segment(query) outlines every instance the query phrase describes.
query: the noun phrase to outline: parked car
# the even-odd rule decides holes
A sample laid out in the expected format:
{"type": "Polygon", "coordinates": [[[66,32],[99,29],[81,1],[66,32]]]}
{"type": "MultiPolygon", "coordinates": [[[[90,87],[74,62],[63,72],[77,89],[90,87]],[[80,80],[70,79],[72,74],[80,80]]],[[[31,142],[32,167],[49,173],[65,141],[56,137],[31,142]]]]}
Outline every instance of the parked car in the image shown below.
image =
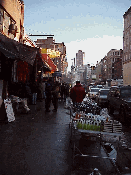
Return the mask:
{"type": "Polygon", "coordinates": [[[98,85],[95,87],[99,88],[103,88],[103,85],[98,85]]]}
{"type": "Polygon", "coordinates": [[[107,106],[107,96],[109,92],[110,89],[100,89],[97,95],[96,96],[96,102],[97,102],[99,106],[107,106]]]}
{"type": "Polygon", "coordinates": [[[97,92],[98,94],[99,88],[91,88],[89,92],[88,93],[88,97],[92,98],[93,99],[97,98],[96,97],[97,92]]]}
{"type": "Polygon", "coordinates": [[[131,91],[131,86],[122,86],[120,87],[115,86],[111,87],[107,97],[108,104],[108,108],[109,114],[113,114],[114,110],[118,110],[120,115],[119,115],[121,120],[125,122],[125,120],[126,122],[129,118],[131,122],[131,119],[131,91]]]}

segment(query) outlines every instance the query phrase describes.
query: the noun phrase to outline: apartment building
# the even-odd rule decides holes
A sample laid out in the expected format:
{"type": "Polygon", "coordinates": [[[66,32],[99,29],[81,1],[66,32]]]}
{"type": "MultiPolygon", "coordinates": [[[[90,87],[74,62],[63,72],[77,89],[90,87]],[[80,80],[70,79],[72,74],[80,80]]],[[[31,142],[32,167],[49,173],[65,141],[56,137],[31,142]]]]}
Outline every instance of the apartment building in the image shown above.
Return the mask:
{"type": "Polygon", "coordinates": [[[124,20],[124,24],[123,39],[123,61],[122,59],[123,67],[123,84],[126,85],[131,85],[131,5],[130,7],[125,13],[123,16],[124,20]]]}
{"type": "Polygon", "coordinates": [[[96,82],[96,72],[97,74],[96,66],[91,66],[91,80],[92,82],[96,82]]]}
{"type": "Polygon", "coordinates": [[[115,67],[117,64],[118,61],[119,63],[122,58],[123,54],[123,50],[121,49],[119,50],[115,49],[111,49],[107,54],[106,64],[107,66],[107,78],[109,79],[113,79],[117,77],[115,77],[118,71],[119,71],[119,75],[121,78],[122,74],[122,66],[121,66],[121,70],[118,70],[118,68],[120,68],[119,66],[115,67]]]}
{"type": "Polygon", "coordinates": [[[54,50],[55,48],[55,44],[54,46],[55,40],[52,38],[54,37],[47,37],[47,39],[37,39],[37,41],[34,41],[38,47],[49,49],[50,49],[54,50]]]}
{"type": "Polygon", "coordinates": [[[53,37],[47,37],[47,39],[37,39],[37,41],[35,41],[35,42],[38,47],[47,49],[54,50],[54,54],[55,54],[51,59],[53,62],[57,67],[57,71],[60,71],[62,73],[67,73],[67,69],[68,65],[66,57],[66,45],[65,47],[64,42],[60,43],[55,43],[55,39],[54,41],[53,37]],[[58,51],[59,53],[57,56],[58,51]]]}
{"type": "Polygon", "coordinates": [[[107,62],[107,56],[106,56],[101,60],[102,64],[101,73],[102,82],[104,82],[105,83],[107,79],[108,76],[107,71],[107,65],[108,67],[107,62]]]}
{"type": "Polygon", "coordinates": [[[0,32],[7,36],[8,37],[12,39],[14,39],[22,43],[23,42],[24,30],[24,1],[20,0],[0,0],[0,32]]]}
{"type": "Polygon", "coordinates": [[[102,59],[99,63],[97,60],[96,69],[96,81],[99,83],[101,81],[102,77],[102,59]]]}
{"type": "Polygon", "coordinates": [[[83,66],[85,56],[85,52],[82,52],[82,50],[78,50],[78,53],[76,53],[76,67],[83,66]]]}
{"type": "Polygon", "coordinates": [[[55,51],[59,51],[60,52],[60,56],[59,57],[55,57],[54,60],[54,62],[57,64],[58,70],[64,74],[67,74],[67,69],[68,65],[66,55],[66,47],[64,43],[64,42],[60,43],[55,43],[55,51]]]}

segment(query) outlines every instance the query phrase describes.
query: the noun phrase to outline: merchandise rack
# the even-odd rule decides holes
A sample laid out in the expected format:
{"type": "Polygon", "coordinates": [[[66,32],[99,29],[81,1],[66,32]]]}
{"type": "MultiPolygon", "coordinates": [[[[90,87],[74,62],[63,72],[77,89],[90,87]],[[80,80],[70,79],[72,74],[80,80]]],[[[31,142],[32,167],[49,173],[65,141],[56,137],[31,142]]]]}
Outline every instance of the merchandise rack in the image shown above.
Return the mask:
{"type": "MultiPolygon", "coordinates": [[[[122,127],[123,126],[119,125],[113,121],[112,123],[104,123],[104,130],[102,131],[96,131],[80,129],[77,128],[76,121],[80,119],[75,119],[75,117],[73,115],[73,106],[71,106],[70,109],[70,124],[69,124],[71,131],[71,139],[73,155],[72,158],[72,164],[74,168],[75,166],[75,161],[76,157],[86,157],[102,159],[106,159],[110,160],[111,163],[116,170],[117,172],[117,174],[121,174],[116,164],[116,158],[112,157],[114,158],[110,157],[110,156],[104,146],[106,144],[104,143],[113,144],[114,140],[113,139],[107,140],[108,137],[112,137],[115,138],[115,142],[117,139],[117,145],[116,147],[118,151],[119,147],[119,144],[121,139],[122,133],[122,127]],[[100,147],[102,147],[106,154],[106,156],[101,157],[101,156],[86,154],[82,153],[82,151],[78,148],[77,143],[77,141],[83,136],[85,136],[85,138],[90,138],[92,141],[92,139],[96,142],[100,144],[100,147]]],[[[82,117],[80,118],[86,120],[88,118],[82,117]]]]}

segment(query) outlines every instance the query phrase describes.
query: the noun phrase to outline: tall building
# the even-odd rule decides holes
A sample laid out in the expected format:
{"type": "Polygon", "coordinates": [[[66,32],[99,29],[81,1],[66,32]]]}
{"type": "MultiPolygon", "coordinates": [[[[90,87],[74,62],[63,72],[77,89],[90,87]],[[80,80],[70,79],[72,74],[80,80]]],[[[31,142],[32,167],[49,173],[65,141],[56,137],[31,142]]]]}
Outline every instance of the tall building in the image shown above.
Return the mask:
{"type": "Polygon", "coordinates": [[[123,84],[126,85],[131,85],[131,77],[130,79],[131,75],[131,5],[130,7],[125,13],[123,16],[124,20],[124,24],[123,39],[123,84]]]}
{"type": "Polygon", "coordinates": [[[76,53],[76,67],[83,66],[85,54],[86,53],[81,51],[83,50],[78,50],[78,53],[76,53]]]}

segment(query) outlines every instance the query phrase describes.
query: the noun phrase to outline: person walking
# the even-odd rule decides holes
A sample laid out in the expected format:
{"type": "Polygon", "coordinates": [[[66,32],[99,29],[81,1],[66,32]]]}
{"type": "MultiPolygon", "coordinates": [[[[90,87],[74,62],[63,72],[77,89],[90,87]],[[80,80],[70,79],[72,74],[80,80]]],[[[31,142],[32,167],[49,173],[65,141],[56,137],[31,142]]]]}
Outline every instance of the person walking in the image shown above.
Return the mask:
{"type": "Polygon", "coordinates": [[[42,82],[43,94],[43,98],[44,100],[46,96],[45,95],[45,81],[42,82]]]}
{"type": "Polygon", "coordinates": [[[50,112],[50,111],[49,107],[50,108],[52,93],[52,86],[50,78],[49,80],[47,80],[45,88],[45,93],[46,97],[45,102],[45,106],[46,112],[50,112]]]}
{"type": "Polygon", "coordinates": [[[61,98],[62,101],[64,97],[62,96],[64,96],[65,88],[65,86],[63,82],[60,88],[61,98]]]}
{"type": "Polygon", "coordinates": [[[31,86],[32,90],[31,88],[32,94],[32,104],[36,104],[37,96],[37,84],[38,83],[34,82],[32,84],[32,88],[31,86]]]}
{"type": "Polygon", "coordinates": [[[41,102],[43,98],[43,93],[44,89],[43,88],[42,81],[41,79],[38,83],[38,97],[41,102]]]}
{"type": "Polygon", "coordinates": [[[71,89],[70,93],[70,97],[72,100],[73,104],[77,103],[81,103],[83,100],[86,94],[85,91],[84,87],[80,84],[80,81],[76,81],[76,85],[71,89]]]}
{"type": "Polygon", "coordinates": [[[52,102],[54,106],[54,107],[53,111],[56,112],[57,112],[58,106],[58,99],[59,87],[59,83],[57,82],[55,82],[53,88],[52,93],[53,99],[52,97],[52,102]]]}

